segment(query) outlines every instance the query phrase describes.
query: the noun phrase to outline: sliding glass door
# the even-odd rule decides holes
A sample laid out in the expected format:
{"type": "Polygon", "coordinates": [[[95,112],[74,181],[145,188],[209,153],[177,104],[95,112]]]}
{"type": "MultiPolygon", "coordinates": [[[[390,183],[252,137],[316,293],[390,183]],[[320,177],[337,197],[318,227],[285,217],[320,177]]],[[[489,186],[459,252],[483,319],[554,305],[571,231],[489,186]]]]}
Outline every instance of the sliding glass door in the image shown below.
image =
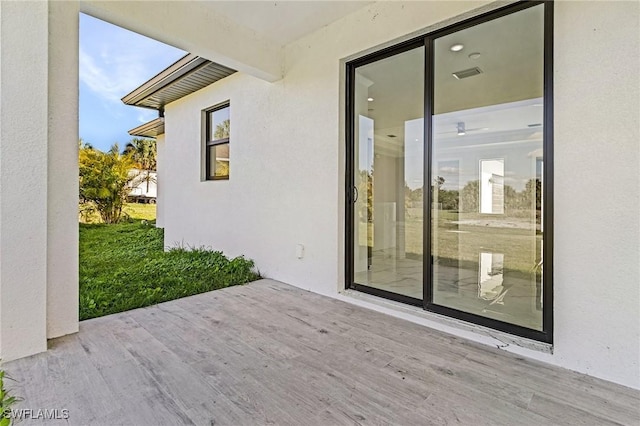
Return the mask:
{"type": "Polygon", "coordinates": [[[360,66],[354,70],[353,105],[354,156],[353,190],[355,194],[353,211],[354,255],[353,261],[354,285],[377,294],[394,296],[405,302],[422,305],[423,296],[423,232],[424,140],[423,136],[424,78],[424,45],[408,45],[399,53],[360,66]]]}
{"type": "Polygon", "coordinates": [[[539,5],[433,39],[433,80],[431,130],[431,167],[432,183],[431,252],[433,261],[432,304],[537,330],[542,331],[542,194],[544,78],[544,5],[539,5]]]}
{"type": "Polygon", "coordinates": [[[519,3],[348,63],[348,124],[347,283],[348,287],[419,306],[435,312],[542,341],[551,342],[551,141],[551,4],[519,3]]]}

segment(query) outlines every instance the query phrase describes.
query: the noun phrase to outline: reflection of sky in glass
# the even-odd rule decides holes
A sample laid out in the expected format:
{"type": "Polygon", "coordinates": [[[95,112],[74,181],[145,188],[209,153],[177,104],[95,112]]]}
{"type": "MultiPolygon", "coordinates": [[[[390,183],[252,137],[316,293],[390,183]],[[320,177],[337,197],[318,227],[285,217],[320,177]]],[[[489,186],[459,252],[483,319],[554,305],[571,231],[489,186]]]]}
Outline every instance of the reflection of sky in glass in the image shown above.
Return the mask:
{"type": "Polygon", "coordinates": [[[479,159],[503,158],[508,151],[504,161],[504,183],[518,191],[523,190],[528,180],[536,177],[536,157],[542,156],[542,127],[538,125],[542,120],[542,100],[538,98],[527,100],[437,115],[433,117],[433,158],[438,162],[434,164],[433,175],[445,177],[444,189],[450,190],[461,189],[470,181],[479,180],[479,159]],[[458,135],[456,130],[458,122],[465,122],[466,135],[458,135]],[[458,163],[457,177],[451,166],[443,163],[455,159],[458,163]],[[536,127],[529,126],[537,123],[536,127]]]}
{"type": "Polygon", "coordinates": [[[449,160],[447,161],[438,161],[438,166],[436,171],[434,171],[434,176],[439,176],[445,179],[441,189],[446,190],[455,190],[459,189],[460,173],[459,160],[449,160]]]}
{"type": "Polygon", "coordinates": [[[213,111],[213,119],[211,122],[211,126],[210,132],[212,139],[216,139],[215,135],[215,131],[217,127],[223,123],[224,121],[229,119],[230,107],[226,107],[219,110],[213,111]]]}
{"type": "Polygon", "coordinates": [[[404,147],[405,155],[405,182],[412,190],[423,187],[424,146],[423,135],[423,125],[424,121],[421,117],[420,119],[409,120],[405,122],[405,143],[404,147]]]}
{"type": "Polygon", "coordinates": [[[359,115],[359,151],[358,166],[359,170],[371,172],[373,168],[374,154],[373,143],[374,145],[374,123],[372,119],[361,115],[359,115]]]}

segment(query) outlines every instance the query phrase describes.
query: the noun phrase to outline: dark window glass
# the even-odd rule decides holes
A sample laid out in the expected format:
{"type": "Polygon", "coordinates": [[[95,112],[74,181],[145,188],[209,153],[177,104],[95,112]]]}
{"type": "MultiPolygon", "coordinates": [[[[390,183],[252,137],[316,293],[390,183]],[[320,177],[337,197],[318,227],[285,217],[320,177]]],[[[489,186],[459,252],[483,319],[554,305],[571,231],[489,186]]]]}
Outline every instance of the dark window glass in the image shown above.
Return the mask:
{"type": "Polygon", "coordinates": [[[206,139],[205,143],[206,147],[205,151],[206,159],[206,180],[229,179],[229,155],[230,133],[230,107],[228,103],[222,106],[215,108],[206,112],[206,139]]]}

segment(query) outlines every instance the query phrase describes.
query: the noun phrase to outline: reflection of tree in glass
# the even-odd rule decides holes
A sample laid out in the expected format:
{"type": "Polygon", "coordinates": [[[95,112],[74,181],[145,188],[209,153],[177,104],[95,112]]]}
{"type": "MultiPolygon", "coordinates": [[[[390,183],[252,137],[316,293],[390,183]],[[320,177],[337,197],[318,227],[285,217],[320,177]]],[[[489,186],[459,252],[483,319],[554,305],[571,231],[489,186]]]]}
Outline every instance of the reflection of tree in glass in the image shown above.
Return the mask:
{"type": "Polygon", "coordinates": [[[357,187],[358,197],[362,197],[366,193],[366,203],[367,209],[366,214],[363,212],[359,212],[359,217],[361,221],[372,222],[373,220],[373,170],[369,172],[365,170],[359,170],[359,177],[357,187]]]}
{"type": "Polygon", "coordinates": [[[431,189],[432,189],[432,199],[438,204],[440,209],[445,210],[450,210],[457,211],[459,207],[459,190],[451,190],[441,189],[446,181],[444,177],[438,176],[434,180],[434,184],[431,189]]]}
{"type": "Polygon", "coordinates": [[[460,198],[460,207],[461,211],[466,212],[477,212],[479,209],[479,200],[480,180],[474,180],[468,182],[462,190],[460,198]]]}
{"type": "Polygon", "coordinates": [[[224,161],[216,160],[216,163],[215,176],[229,176],[229,163],[228,161],[224,161]]]}
{"type": "MultiPolygon", "coordinates": [[[[538,216],[541,208],[542,196],[540,179],[530,179],[526,184],[524,189],[520,192],[516,191],[513,187],[504,184],[504,193],[505,213],[514,216],[521,217],[525,217],[531,214],[531,209],[534,208],[534,199],[535,201],[535,208],[538,216]]],[[[468,182],[462,190],[460,197],[460,211],[468,213],[479,212],[480,180],[474,180],[468,182]]]]}
{"type": "Polygon", "coordinates": [[[230,121],[231,120],[227,119],[217,125],[215,129],[214,135],[214,139],[216,140],[229,138],[230,130],[230,121]]]}
{"type": "Polygon", "coordinates": [[[412,217],[411,209],[422,208],[423,202],[423,187],[417,188],[412,190],[405,181],[405,215],[408,217],[412,217]]]}

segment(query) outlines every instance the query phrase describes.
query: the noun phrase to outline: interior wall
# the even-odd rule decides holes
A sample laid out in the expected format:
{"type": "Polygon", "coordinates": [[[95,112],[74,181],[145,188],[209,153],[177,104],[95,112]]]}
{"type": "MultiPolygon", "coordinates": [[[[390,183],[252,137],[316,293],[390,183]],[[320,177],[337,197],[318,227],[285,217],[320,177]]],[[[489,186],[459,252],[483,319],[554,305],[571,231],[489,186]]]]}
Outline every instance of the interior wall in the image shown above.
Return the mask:
{"type": "MultiPolygon", "coordinates": [[[[286,76],[272,85],[240,72],[166,107],[167,205],[180,206],[166,209],[166,244],[206,245],[233,256],[243,254],[255,260],[263,275],[334,297],[344,286],[344,75],[340,61],[430,26],[439,27],[449,18],[479,6],[479,2],[398,3],[387,2],[370,5],[286,47],[286,76]],[[227,181],[201,182],[201,110],[226,100],[231,102],[231,178],[227,181]],[[296,259],[295,245],[305,245],[305,258],[296,259]]],[[[633,3],[590,3],[556,2],[555,37],[555,299],[555,342],[552,355],[510,345],[509,350],[639,389],[638,359],[640,350],[638,245],[640,239],[638,161],[638,67],[638,5],[633,3]]],[[[465,333],[430,322],[430,326],[468,337],[465,333]]],[[[417,321],[415,317],[393,313],[417,321]]]]}

